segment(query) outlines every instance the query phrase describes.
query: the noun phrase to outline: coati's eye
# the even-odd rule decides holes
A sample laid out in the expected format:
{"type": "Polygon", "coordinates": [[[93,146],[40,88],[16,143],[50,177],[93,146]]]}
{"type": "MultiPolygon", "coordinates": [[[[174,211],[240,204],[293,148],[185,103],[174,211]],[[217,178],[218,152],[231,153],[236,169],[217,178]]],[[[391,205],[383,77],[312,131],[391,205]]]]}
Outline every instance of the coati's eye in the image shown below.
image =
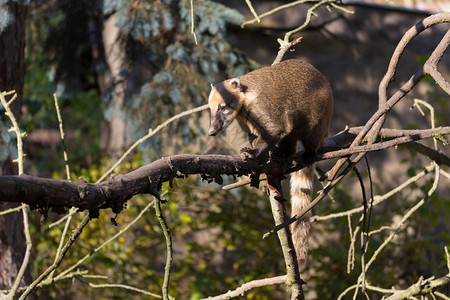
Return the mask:
{"type": "Polygon", "coordinates": [[[223,104],[223,103],[219,105],[219,110],[224,110],[226,108],[226,104],[223,104]]]}

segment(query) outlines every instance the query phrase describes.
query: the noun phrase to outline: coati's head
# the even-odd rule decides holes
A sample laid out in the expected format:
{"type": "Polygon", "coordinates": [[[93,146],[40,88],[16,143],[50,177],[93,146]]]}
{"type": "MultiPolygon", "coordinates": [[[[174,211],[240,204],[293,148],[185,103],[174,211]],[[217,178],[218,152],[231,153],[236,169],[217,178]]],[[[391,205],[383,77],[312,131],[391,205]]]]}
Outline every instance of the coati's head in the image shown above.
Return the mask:
{"type": "Polygon", "coordinates": [[[212,89],[208,99],[211,112],[211,119],[209,131],[209,136],[214,136],[218,134],[228,127],[230,124],[239,113],[242,107],[244,100],[246,87],[242,85],[238,78],[234,78],[212,85],[212,89]]]}

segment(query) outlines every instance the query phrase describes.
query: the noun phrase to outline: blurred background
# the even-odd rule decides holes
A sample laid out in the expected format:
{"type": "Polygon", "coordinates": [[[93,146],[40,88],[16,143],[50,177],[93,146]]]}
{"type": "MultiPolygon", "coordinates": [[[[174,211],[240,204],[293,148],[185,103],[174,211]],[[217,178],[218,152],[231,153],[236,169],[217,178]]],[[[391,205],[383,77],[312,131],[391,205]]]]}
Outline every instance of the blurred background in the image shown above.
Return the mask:
{"type": "MultiPolygon", "coordinates": [[[[95,182],[137,140],[173,115],[206,104],[211,83],[242,75],[257,68],[271,64],[280,48],[277,39],[304,23],[310,4],[296,5],[244,26],[240,25],[254,18],[245,1],[175,0],[136,1],[122,0],[88,0],[6,2],[0,5],[0,51],[0,90],[6,91],[14,89],[20,94],[16,110],[23,131],[27,132],[25,174],[65,180],[65,169],[53,94],[58,98],[64,124],[72,180],[82,177],[89,182],[95,182]],[[18,53],[10,53],[17,43],[24,49],[24,59],[14,71],[1,69],[18,53]],[[22,34],[5,41],[9,24],[22,34]]],[[[168,203],[164,210],[173,235],[175,256],[170,290],[177,299],[196,299],[225,292],[251,280],[284,274],[285,267],[277,237],[261,240],[262,234],[274,227],[267,196],[261,191],[247,187],[225,192],[216,184],[207,185],[194,176],[163,187],[168,203]]],[[[362,126],[378,108],[378,85],[386,70],[395,47],[405,32],[420,20],[433,13],[450,9],[449,1],[381,1],[342,1],[343,7],[352,13],[329,6],[320,7],[307,27],[296,35],[304,38],[284,57],[304,59],[317,67],[330,81],[334,94],[334,113],[330,130],[332,136],[346,127],[362,126]]],[[[97,252],[79,269],[102,278],[77,277],[54,284],[36,291],[35,299],[138,299],[149,297],[129,290],[117,288],[97,288],[94,284],[113,283],[129,284],[156,293],[160,291],[165,261],[165,241],[154,213],[148,212],[123,235],[97,252]]],[[[373,285],[405,288],[417,281],[418,276],[447,275],[443,246],[449,243],[450,215],[448,179],[444,178],[430,202],[416,214],[406,230],[399,232],[393,246],[386,249],[368,274],[373,285]]],[[[347,274],[347,254],[350,241],[346,217],[312,224],[309,262],[302,278],[308,282],[305,291],[307,299],[335,299],[347,287],[355,283],[360,269],[357,250],[356,267],[347,274]]],[[[209,112],[205,111],[173,122],[159,134],[146,141],[114,172],[125,173],[165,156],[183,153],[236,153],[246,141],[238,128],[232,127],[218,138],[208,138],[209,112]]],[[[448,97],[430,78],[425,78],[387,117],[385,127],[399,129],[430,128],[430,118],[411,108],[415,97],[430,102],[436,110],[436,127],[449,124],[448,97]]],[[[398,148],[369,154],[374,193],[383,194],[400,184],[429,164],[429,160],[406,148],[398,148]]],[[[118,228],[111,223],[112,212],[102,211],[98,220],[93,220],[61,265],[62,270],[72,265],[134,219],[150,200],[150,196],[138,196],[129,201],[127,209],[117,216],[118,228]]],[[[413,40],[403,55],[390,92],[394,92],[422,66],[449,27],[448,23],[434,26],[413,40]]],[[[63,226],[47,226],[62,217],[52,212],[43,224],[37,212],[31,214],[34,250],[29,275],[34,279],[52,262],[63,226]]],[[[371,228],[377,228],[397,220],[431,187],[432,177],[427,177],[373,210],[371,228]]],[[[357,177],[351,176],[332,191],[332,199],[323,201],[313,213],[320,216],[361,206],[362,198],[357,177]]],[[[10,124],[2,112],[0,119],[0,156],[5,174],[13,170],[5,163],[15,156],[15,139],[8,131],[10,124]]],[[[242,297],[246,299],[285,299],[285,286],[271,286],[254,290],[242,297]]],[[[252,1],[257,14],[262,14],[290,1],[252,1]]],[[[385,231],[371,237],[369,251],[373,251],[390,233],[385,231]]],[[[447,52],[438,68],[447,79],[450,74],[450,57],[447,52]]],[[[363,163],[360,170],[369,185],[367,168],[363,163]]],[[[333,162],[325,162],[318,165],[325,170],[333,162]]],[[[74,228],[81,217],[76,216],[70,228],[74,228]]],[[[355,226],[360,215],[351,217],[355,226]]],[[[442,152],[449,154],[448,147],[442,147],[442,152]]],[[[231,178],[225,178],[227,184],[235,181],[231,178]]],[[[382,298],[374,292],[373,299],[382,298]]]]}

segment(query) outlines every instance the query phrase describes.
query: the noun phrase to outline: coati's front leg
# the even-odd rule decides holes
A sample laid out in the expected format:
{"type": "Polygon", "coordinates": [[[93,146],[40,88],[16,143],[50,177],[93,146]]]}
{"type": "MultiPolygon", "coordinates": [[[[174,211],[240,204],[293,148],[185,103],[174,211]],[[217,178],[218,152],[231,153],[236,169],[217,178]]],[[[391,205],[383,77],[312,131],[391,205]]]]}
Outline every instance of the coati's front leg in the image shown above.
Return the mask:
{"type": "Polygon", "coordinates": [[[254,159],[261,158],[270,151],[273,150],[280,140],[279,138],[263,138],[262,136],[258,136],[254,134],[249,134],[249,140],[252,147],[253,148],[245,147],[240,150],[241,156],[245,160],[249,160],[254,159]]]}
{"type": "Polygon", "coordinates": [[[253,135],[249,134],[249,138],[252,148],[248,147],[245,147],[240,150],[240,154],[243,159],[246,160],[253,160],[259,158],[264,154],[268,152],[274,146],[272,146],[261,138],[262,137],[257,137],[253,135]]]}

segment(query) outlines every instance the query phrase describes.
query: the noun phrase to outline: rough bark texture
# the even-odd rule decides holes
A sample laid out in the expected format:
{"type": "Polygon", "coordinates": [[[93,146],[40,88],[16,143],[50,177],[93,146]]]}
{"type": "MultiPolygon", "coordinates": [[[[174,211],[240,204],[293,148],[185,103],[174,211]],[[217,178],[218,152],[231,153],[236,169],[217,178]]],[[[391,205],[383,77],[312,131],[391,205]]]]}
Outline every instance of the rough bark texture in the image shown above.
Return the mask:
{"type": "MultiPolygon", "coordinates": [[[[25,38],[25,31],[27,8],[15,2],[9,2],[8,7],[9,11],[14,15],[15,21],[3,31],[0,31],[0,91],[5,91],[16,90],[18,98],[12,103],[11,108],[16,118],[19,118],[22,97],[25,68],[24,56],[25,38]]],[[[0,217],[0,289],[9,288],[12,284],[20,267],[25,249],[25,243],[23,235],[23,229],[22,216],[20,212],[11,213],[0,217]]],[[[10,159],[1,163],[0,174],[17,174],[16,168],[10,159]]],[[[2,211],[12,207],[16,207],[17,203],[0,203],[0,210],[2,211]]]]}
{"type": "Polygon", "coordinates": [[[114,90],[111,97],[112,105],[111,103],[112,113],[104,134],[102,138],[103,147],[114,157],[120,155],[125,147],[127,128],[122,116],[124,103],[125,99],[126,81],[121,74],[125,58],[125,45],[120,40],[120,33],[119,28],[115,23],[116,21],[113,15],[104,22],[103,37],[105,52],[105,57],[109,72],[106,73],[106,88],[110,89],[113,88],[114,90]]]}

